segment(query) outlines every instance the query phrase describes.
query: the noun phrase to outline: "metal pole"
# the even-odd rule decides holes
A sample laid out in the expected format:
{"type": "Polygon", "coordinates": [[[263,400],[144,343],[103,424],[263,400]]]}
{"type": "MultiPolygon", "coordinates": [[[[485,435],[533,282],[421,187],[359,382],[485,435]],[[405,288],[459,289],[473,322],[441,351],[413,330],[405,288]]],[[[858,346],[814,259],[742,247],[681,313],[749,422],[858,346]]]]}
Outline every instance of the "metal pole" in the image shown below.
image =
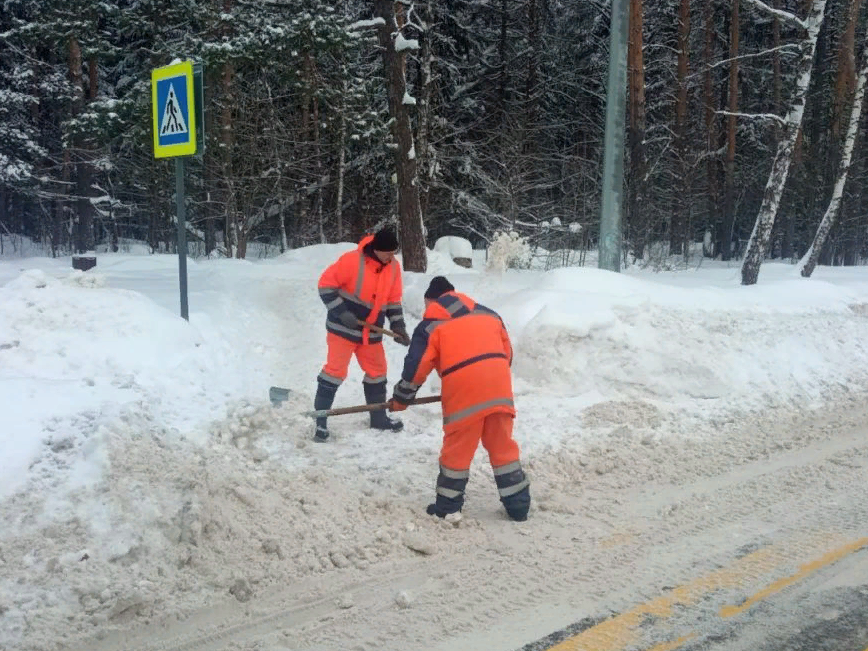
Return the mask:
{"type": "Polygon", "coordinates": [[[185,188],[184,183],[185,159],[182,155],[176,159],[176,203],[177,225],[177,244],[179,260],[180,295],[181,317],[189,321],[188,302],[187,269],[187,250],[185,216],[185,188]]]}
{"type": "Polygon", "coordinates": [[[628,0],[612,0],[611,13],[609,65],[606,108],[605,148],[602,187],[602,206],[601,213],[598,268],[621,272],[622,222],[622,207],[624,168],[624,145],[627,75],[628,0]]]}

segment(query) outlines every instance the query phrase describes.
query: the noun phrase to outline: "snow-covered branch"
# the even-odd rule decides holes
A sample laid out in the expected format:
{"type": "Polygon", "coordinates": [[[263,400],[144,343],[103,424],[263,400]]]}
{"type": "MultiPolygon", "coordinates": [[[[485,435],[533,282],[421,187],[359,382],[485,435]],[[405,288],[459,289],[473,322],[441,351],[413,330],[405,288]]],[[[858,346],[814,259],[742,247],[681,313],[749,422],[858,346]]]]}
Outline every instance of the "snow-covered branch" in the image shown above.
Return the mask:
{"type": "Polygon", "coordinates": [[[348,28],[351,32],[352,31],[365,28],[375,27],[386,24],[385,20],[379,16],[378,18],[362,20],[357,21],[351,24],[348,28]]]}
{"type": "Polygon", "coordinates": [[[723,110],[715,111],[716,114],[727,116],[743,117],[746,118],[771,120],[775,121],[782,126],[786,126],[787,120],[778,115],[770,113],[760,113],[762,114],[751,113],[731,112],[723,110]]]}
{"type": "Polygon", "coordinates": [[[777,51],[782,51],[794,49],[798,50],[800,47],[799,43],[782,45],[776,48],[767,49],[757,53],[746,54],[722,60],[707,67],[711,69],[725,65],[731,62],[754,58],[762,57],[773,53],[777,51]]]}
{"type": "Polygon", "coordinates": [[[808,30],[808,25],[794,14],[778,9],[773,8],[760,0],[744,0],[749,4],[765,12],[777,17],[783,22],[804,30],[808,30]]]}

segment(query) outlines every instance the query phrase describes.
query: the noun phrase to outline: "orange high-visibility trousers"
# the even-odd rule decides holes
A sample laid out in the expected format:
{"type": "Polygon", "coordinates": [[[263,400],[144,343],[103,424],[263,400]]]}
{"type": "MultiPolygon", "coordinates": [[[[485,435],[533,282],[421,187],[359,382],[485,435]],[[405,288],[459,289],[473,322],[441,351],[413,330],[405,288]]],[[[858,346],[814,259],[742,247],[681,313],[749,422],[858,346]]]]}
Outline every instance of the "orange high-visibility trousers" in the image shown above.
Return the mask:
{"type": "Polygon", "coordinates": [[[519,446],[512,436],[514,417],[508,413],[492,413],[481,419],[476,419],[457,430],[444,435],[440,458],[440,466],[457,471],[469,470],[480,440],[488,453],[491,465],[496,468],[518,461],[520,456],[519,446]]]}
{"type": "Polygon", "coordinates": [[[369,383],[386,383],[387,365],[384,349],[382,343],[368,344],[361,344],[353,342],[332,333],[327,333],[328,354],[326,362],[319,377],[335,385],[340,385],[347,376],[350,362],[354,354],[365,375],[365,381],[369,383]]]}

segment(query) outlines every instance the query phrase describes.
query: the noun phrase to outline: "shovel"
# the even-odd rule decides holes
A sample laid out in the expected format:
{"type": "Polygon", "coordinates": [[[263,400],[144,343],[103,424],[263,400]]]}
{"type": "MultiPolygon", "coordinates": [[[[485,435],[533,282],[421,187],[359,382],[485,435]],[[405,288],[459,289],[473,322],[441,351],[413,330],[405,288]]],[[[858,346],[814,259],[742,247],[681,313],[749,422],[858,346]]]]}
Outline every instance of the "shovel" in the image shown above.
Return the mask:
{"type": "Polygon", "coordinates": [[[283,402],[289,399],[291,393],[290,389],[274,386],[269,387],[269,398],[273,406],[277,407],[283,402]]]}
{"type": "Polygon", "coordinates": [[[397,340],[399,336],[398,334],[391,330],[360,320],[359,325],[364,328],[367,328],[374,332],[385,335],[397,340]]]}
{"type": "MultiPolygon", "coordinates": [[[[360,413],[385,409],[388,409],[389,403],[385,402],[341,408],[318,410],[303,412],[303,416],[308,416],[312,418],[321,418],[333,416],[360,413]]],[[[435,403],[441,401],[441,396],[437,395],[414,399],[408,404],[415,405],[435,403]]]]}

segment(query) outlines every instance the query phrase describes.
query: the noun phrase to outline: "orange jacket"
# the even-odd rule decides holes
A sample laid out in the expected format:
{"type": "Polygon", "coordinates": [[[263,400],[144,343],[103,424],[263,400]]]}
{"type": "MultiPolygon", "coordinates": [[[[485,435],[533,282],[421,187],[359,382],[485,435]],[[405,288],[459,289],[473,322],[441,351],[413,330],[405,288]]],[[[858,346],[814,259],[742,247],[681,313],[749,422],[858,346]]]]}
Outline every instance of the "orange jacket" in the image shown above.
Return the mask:
{"type": "Polygon", "coordinates": [[[415,330],[405,362],[401,381],[395,386],[394,399],[405,404],[411,401],[432,370],[436,370],[442,380],[442,397],[443,427],[447,433],[463,426],[468,422],[498,412],[515,415],[510,369],[513,352],[508,334],[500,316],[495,312],[460,293],[448,292],[428,305],[422,321],[415,330]]]}
{"type": "Polygon", "coordinates": [[[371,245],[374,236],[370,235],[361,240],[356,250],[345,253],[322,273],[318,285],[320,297],[328,309],[326,326],[328,331],[356,343],[379,343],[383,336],[360,326],[350,327],[339,319],[340,315],[348,309],[357,319],[383,327],[387,315],[393,330],[405,328],[401,304],[402,292],[401,264],[395,259],[385,265],[376,258],[371,245]]]}

